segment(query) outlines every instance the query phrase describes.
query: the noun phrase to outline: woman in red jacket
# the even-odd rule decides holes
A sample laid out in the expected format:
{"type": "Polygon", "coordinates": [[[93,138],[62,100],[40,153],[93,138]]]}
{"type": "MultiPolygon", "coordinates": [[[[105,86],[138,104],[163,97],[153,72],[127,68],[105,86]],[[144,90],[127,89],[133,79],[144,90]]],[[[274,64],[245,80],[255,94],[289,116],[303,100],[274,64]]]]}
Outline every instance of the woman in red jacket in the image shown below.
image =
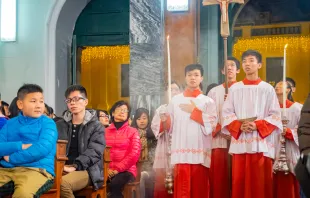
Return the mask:
{"type": "Polygon", "coordinates": [[[136,164],[139,159],[140,155],[141,147],[139,135],[137,129],[130,127],[128,123],[128,120],[130,112],[130,106],[124,101],[118,101],[111,108],[110,112],[112,123],[106,130],[106,145],[111,147],[110,153],[111,161],[108,172],[109,176],[108,184],[109,198],[119,198],[123,197],[122,192],[124,187],[128,182],[133,181],[136,176],[137,172],[136,164]]]}

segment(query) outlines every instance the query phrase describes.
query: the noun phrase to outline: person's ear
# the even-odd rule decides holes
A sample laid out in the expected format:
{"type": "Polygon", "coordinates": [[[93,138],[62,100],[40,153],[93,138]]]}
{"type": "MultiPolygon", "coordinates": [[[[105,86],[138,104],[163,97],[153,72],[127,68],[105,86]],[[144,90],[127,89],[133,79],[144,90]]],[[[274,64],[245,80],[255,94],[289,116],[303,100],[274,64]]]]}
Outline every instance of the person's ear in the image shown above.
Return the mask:
{"type": "Polygon", "coordinates": [[[16,104],[17,104],[18,109],[22,110],[24,105],[22,100],[17,100],[16,104]]]}

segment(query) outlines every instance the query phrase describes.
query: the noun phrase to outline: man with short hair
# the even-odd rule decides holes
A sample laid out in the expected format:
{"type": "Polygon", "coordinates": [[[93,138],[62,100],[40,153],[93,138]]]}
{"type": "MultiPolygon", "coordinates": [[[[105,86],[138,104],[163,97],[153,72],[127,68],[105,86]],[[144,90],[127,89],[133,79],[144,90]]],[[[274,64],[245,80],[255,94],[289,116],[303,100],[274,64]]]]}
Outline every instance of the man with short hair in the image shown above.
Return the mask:
{"type": "Polygon", "coordinates": [[[186,90],[182,93],[174,96],[167,107],[169,116],[161,116],[162,122],[166,122],[167,128],[170,128],[172,138],[171,141],[171,164],[174,165],[174,191],[173,193],[175,198],[185,197],[188,198],[209,197],[209,170],[211,162],[212,136],[212,131],[214,130],[217,123],[217,117],[216,106],[213,100],[201,93],[200,85],[203,80],[203,67],[198,64],[190,64],[185,69],[185,78],[187,86],[186,90]]]}
{"type": "Polygon", "coordinates": [[[279,142],[278,138],[283,129],[281,118],[281,113],[279,103],[274,88],[268,83],[261,80],[258,75],[258,71],[262,66],[262,55],[258,52],[254,50],[247,50],[242,55],[242,67],[246,75],[244,80],[234,84],[231,88],[222,109],[222,132],[230,134],[232,138],[229,151],[232,155],[232,198],[273,198],[273,173],[272,166],[275,155],[275,147],[279,142]]]}
{"type": "MultiPolygon", "coordinates": [[[[225,83],[224,83],[210,90],[208,96],[213,99],[216,104],[217,110],[218,119],[218,123],[216,128],[211,135],[213,136],[212,143],[212,153],[210,175],[210,198],[230,198],[230,181],[228,155],[228,141],[231,137],[230,135],[226,135],[221,132],[222,118],[222,107],[226,97],[225,90],[225,83]]],[[[227,67],[227,71],[228,87],[229,88],[236,83],[236,79],[237,75],[240,71],[240,62],[236,58],[232,57],[228,57],[224,67],[222,69],[222,74],[226,75],[225,74],[225,66],[227,67]]]]}
{"type": "Polygon", "coordinates": [[[88,102],[86,89],[80,85],[72,85],[66,90],[65,94],[66,102],[68,109],[64,114],[63,119],[56,122],[59,133],[59,139],[68,140],[67,149],[67,154],[68,160],[64,168],[65,175],[62,177],[61,190],[61,198],[74,198],[74,192],[82,189],[91,184],[95,190],[99,189],[103,184],[103,154],[105,147],[104,127],[98,120],[95,110],[85,110],[88,102]]]}

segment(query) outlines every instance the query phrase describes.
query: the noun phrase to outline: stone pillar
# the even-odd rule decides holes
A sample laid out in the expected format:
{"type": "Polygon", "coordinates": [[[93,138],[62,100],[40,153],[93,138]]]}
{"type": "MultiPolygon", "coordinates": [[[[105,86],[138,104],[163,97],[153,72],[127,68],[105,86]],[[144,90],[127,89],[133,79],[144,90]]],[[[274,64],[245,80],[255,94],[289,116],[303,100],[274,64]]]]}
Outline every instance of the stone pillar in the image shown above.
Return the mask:
{"type": "Polygon", "coordinates": [[[163,94],[164,60],[163,48],[164,38],[163,31],[164,33],[163,12],[164,14],[163,5],[163,0],[146,0],[140,1],[134,0],[130,0],[130,69],[129,73],[130,97],[130,101],[132,108],[132,115],[138,107],[143,107],[149,110],[152,116],[156,109],[161,103],[161,95],[163,94]]]}
{"type": "Polygon", "coordinates": [[[200,44],[199,57],[199,61],[204,67],[204,83],[203,81],[204,88],[204,92],[208,85],[214,83],[219,83],[220,71],[219,58],[221,55],[219,52],[219,44],[220,34],[219,30],[220,30],[219,24],[220,26],[219,10],[218,6],[201,6],[200,15],[200,44]]]}

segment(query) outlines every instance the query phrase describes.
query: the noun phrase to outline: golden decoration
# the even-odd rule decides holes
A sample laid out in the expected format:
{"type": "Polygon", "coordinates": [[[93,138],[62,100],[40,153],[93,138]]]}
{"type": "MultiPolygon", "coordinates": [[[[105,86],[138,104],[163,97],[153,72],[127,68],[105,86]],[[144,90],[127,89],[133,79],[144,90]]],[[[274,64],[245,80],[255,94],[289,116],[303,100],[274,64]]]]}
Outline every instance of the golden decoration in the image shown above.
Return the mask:
{"type": "Polygon", "coordinates": [[[82,52],[81,62],[83,63],[90,62],[90,60],[95,59],[116,59],[121,60],[124,62],[129,62],[130,56],[130,49],[129,45],[123,46],[106,46],[90,47],[86,47],[82,52]]]}
{"type": "Polygon", "coordinates": [[[245,51],[249,49],[257,50],[258,51],[276,52],[280,50],[283,50],[285,45],[287,44],[289,45],[288,49],[288,53],[293,53],[308,52],[310,51],[310,36],[269,36],[265,37],[243,38],[238,39],[233,48],[233,54],[236,56],[241,56],[241,54],[245,51]]]}

